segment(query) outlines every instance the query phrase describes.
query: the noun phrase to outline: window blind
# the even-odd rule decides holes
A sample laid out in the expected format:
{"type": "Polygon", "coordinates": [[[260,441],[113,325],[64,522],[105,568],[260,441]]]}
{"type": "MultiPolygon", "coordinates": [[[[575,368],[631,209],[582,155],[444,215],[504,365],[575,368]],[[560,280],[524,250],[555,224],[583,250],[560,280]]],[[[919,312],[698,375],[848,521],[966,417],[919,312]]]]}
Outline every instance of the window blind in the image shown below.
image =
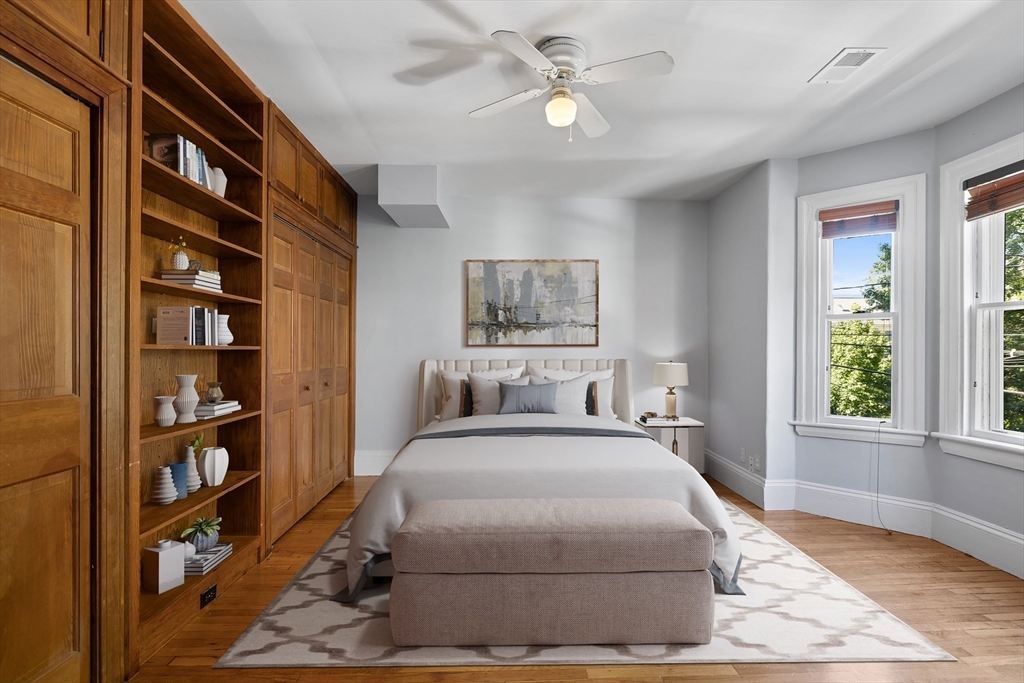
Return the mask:
{"type": "Polygon", "coordinates": [[[898,222],[899,200],[887,200],[878,202],[819,210],[818,219],[822,225],[822,239],[828,239],[850,237],[891,232],[896,232],[898,222]]]}
{"type": "Polygon", "coordinates": [[[966,217],[969,222],[991,215],[1015,209],[1024,205],[1024,172],[1019,171],[1011,175],[967,188],[968,197],[966,208],[966,217]]]}

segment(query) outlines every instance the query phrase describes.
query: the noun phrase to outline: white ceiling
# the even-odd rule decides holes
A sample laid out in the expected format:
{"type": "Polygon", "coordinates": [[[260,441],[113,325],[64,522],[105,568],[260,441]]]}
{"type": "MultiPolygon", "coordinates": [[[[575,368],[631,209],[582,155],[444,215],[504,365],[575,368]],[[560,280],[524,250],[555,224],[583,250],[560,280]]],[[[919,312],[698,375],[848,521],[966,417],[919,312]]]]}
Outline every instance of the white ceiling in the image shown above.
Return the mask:
{"type": "Polygon", "coordinates": [[[360,193],[376,193],[375,164],[439,164],[450,193],[467,194],[704,199],[715,195],[753,164],[768,158],[797,158],[934,126],[1024,82],[1024,2],[959,1],[627,2],[487,1],[183,0],[183,4],[269,97],[275,101],[360,193]],[[544,82],[542,78],[487,37],[496,29],[516,30],[535,43],[552,34],[579,37],[587,46],[591,65],[657,50],[667,50],[676,60],[670,76],[593,86],[579,85],[613,127],[604,137],[589,140],[577,130],[570,145],[565,131],[545,124],[542,97],[484,120],[469,119],[468,111],[544,82]],[[844,47],[888,47],[844,84],[808,84],[807,80],[844,47]]]}

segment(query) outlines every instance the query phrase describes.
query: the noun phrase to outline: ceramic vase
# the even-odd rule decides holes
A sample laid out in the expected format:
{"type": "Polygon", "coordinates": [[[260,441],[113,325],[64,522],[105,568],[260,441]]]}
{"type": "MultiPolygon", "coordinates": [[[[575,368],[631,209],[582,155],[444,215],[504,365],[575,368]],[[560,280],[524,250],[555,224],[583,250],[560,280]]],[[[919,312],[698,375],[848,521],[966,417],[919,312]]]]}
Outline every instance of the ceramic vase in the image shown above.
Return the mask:
{"type": "Polygon", "coordinates": [[[150,501],[158,505],[167,505],[173,502],[177,499],[177,491],[174,486],[171,471],[169,467],[159,467],[156,473],[153,492],[151,492],[150,501]]]}
{"type": "Polygon", "coordinates": [[[217,335],[218,345],[222,345],[227,346],[232,342],[234,338],[228,326],[228,321],[229,315],[217,314],[217,335]]]}
{"type": "Polygon", "coordinates": [[[216,403],[222,400],[224,396],[222,389],[222,382],[208,382],[208,389],[206,393],[206,402],[210,404],[216,403]]]}
{"type": "Polygon", "coordinates": [[[205,486],[218,486],[222,484],[226,475],[228,469],[229,457],[226,449],[219,447],[208,447],[203,449],[199,457],[198,465],[199,475],[202,481],[205,486]]]}
{"type": "Polygon", "coordinates": [[[187,484],[187,463],[181,462],[176,462],[169,465],[174,487],[176,490],[176,498],[179,500],[185,499],[188,495],[187,484]]]}
{"type": "Polygon", "coordinates": [[[195,552],[205,552],[213,548],[219,540],[219,531],[212,531],[207,537],[197,532],[193,533],[189,538],[189,540],[195,547],[195,552]]]}
{"type": "Polygon", "coordinates": [[[185,462],[187,466],[186,471],[186,484],[187,492],[191,494],[198,490],[203,485],[198,474],[196,457],[192,446],[187,446],[185,462]]]}
{"type": "Polygon", "coordinates": [[[176,423],[182,424],[196,422],[197,420],[194,414],[195,408],[198,404],[199,399],[198,394],[194,387],[198,375],[176,375],[176,380],[178,384],[179,388],[173,403],[174,408],[177,414],[176,423]]]}
{"type": "Polygon", "coordinates": [[[157,410],[155,416],[155,423],[161,427],[168,427],[175,423],[177,415],[172,404],[175,398],[174,396],[158,396],[154,398],[158,404],[157,410]]]}
{"type": "Polygon", "coordinates": [[[172,269],[179,270],[188,270],[189,260],[188,255],[183,251],[177,251],[173,253],[172,262],[172,269]]]}
{"type": "Polygon", "coordinates": [[[222,169],[218,167],[211,167],[210,172],[211,170],[212,191],[220,197],[224,197],[226,192],[227,178],[222,169]]]}
{"type": "Polygon", "coordinates": [[[186,541],[184,544],[185,548],[184,555],[186,561],[187,561],[193,558],[197,552],[195,546],[190,542],[186,541]]]}

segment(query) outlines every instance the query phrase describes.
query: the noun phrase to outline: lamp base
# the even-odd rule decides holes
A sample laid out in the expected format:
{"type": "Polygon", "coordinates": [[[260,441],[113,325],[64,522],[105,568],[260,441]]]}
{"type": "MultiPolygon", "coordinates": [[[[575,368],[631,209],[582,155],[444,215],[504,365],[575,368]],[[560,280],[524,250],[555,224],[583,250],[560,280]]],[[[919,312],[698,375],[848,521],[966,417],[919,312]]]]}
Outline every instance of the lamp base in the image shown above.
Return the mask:
{"type": "Polygon", "coordinates": [[[673,388],[668,388],[665,399],[665,419],[674,419],[677,417],[676,412],[676,395],[673,388]]]}

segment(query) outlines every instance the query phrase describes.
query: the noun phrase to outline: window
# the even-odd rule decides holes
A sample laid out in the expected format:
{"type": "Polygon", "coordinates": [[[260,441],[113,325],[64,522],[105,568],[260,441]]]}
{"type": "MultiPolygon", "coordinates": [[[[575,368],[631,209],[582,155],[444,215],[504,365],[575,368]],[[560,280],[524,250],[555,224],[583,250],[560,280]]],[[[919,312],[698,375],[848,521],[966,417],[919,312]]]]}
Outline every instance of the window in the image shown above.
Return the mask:
{"type": "Polygon", "coordinates": [[[1024,135],[1020,135],[945,165],[940,170],[940,279],[940,419],[939,430],[935,434],[943,451],[1024,471],[1024,160],[1024,135]]]}
{"type": "Polygon", "coordinates": [[[921,175],[800,197],[798,219],[798,297],[797,418],[793,424],[802,435],[916,445],[924,442],[924,258],[923,249],[925,177],[921,175]]]}

